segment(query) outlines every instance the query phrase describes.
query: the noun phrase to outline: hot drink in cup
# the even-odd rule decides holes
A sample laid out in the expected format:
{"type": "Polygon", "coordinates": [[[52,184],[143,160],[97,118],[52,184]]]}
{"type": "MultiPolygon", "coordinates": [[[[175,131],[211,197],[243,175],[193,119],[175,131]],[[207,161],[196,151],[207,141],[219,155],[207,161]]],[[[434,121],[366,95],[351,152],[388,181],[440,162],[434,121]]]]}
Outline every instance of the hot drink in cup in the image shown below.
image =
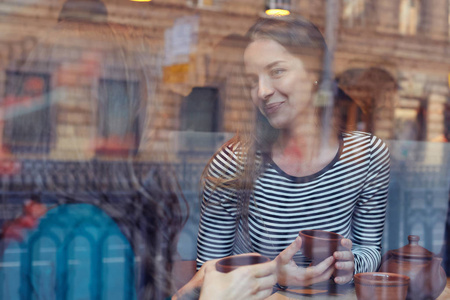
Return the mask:
{"type": "Polygon", "coordinates": [[[216,268],[219,272],[226,273],[230,272],[240,267],[244,266],[253,265],[257,264],[271,262],[270,258],[256,254],[247,254],[243,255],[237,255],[226,257],[221,259],[216,262],[216,268]]]}
{"type": "Polygon", "coordinates": [[[354,276],[355,287],[357,298],[359,300],[382,300],[386,299],[395,300],[402,300],[406,299],[410,278],[404,275],[393,273],[375,273],[359,273],[354,276]]]}
{"type": "Polygon", "coordinates": [[[340,244],[344,238],[342,235],[332,232],[320,230],[303,230],[298,233],[302,240],[302,244],[301,249],[303,255],[312,260],[312,265],[316,265],[325,259],[333,255],[334,251],[343,251],[348,250],[340,244]]]}

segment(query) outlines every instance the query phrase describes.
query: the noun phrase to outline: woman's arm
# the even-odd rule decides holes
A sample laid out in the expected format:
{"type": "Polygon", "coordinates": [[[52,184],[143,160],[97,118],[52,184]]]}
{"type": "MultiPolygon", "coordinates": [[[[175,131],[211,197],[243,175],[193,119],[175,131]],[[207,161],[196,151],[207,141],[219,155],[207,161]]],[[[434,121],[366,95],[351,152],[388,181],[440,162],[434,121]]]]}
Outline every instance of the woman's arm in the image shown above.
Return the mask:
{"type": "Polygon", "coordinates": [[[235,238],[237,225],[236,216],[236,204],[235,193],[232,188],[221,185],[217,185],[217,180],[230,179],[234,177],[236,173],[236,157],[231,147],[225,147],[215,155],[210,164],[208,170],[208,178],[205,180],[203,190],[203,200],[201,206],[201,215],[197,243],[197,268],[199,268],[207,261],[231,255],[233,249],[235,238]]]}
{"type": "Polygon", "coordinates": [[[384,142],[377,137],[373,136],[371,140],[371,148],[369,169],[365,183],[353,213],[352,222],[351,235],[350,239],[353,241],[352,251],[354,255],[355,265],[354,274],[364,272],[374,272],[378,269],[381,259],[381,241],[384,227],[386,211],[390,171],[390,158],[388,149],[384,142]]]}

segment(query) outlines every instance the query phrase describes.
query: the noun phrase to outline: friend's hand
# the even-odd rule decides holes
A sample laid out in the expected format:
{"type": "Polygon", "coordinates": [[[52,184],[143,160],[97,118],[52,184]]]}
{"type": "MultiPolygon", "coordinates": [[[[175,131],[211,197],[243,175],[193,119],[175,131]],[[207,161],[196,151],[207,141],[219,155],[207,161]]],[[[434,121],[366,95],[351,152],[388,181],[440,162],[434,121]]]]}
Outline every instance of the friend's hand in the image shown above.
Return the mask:
{"type": "Polygon", "coordinates": [[[265,263],[240,267],[228,273],[221,273],[217,271],[214,264],[207,265],[205,271],[204,280],[200,296],[200,300],[210,299],[231,300],[247,299],[254,300],[265,299],[271,295],[273,288],[277,281],[276,273],[278,264],[274,261],[265,263]]]}
{"type": "Polygon", "coordinates": [[[278,264],[278,282],[280,285],[291,286],[307,286],[316,283],[325,281],[329,279],[335,270],[333,264],[335,260],[332,255],[317,265],[305,268],[300,267],[294,262],[293,257],[300,249],[302,244],[301,238],[297,237],[291,245],[290,245],[275,258],[278,264]]]}
{"type": "Polygon", "coordinates": [[[335,267],[336,268],[334,281],[338,284],[343,284],[347,283],[351,281],[354,273],[355,263],[354,255],[351,250],[352,248],[352,241],[348,239],[342,239],[341,245],[348,250],[340,251],[336,251],[333,255],[336,260],[335,267]]]}

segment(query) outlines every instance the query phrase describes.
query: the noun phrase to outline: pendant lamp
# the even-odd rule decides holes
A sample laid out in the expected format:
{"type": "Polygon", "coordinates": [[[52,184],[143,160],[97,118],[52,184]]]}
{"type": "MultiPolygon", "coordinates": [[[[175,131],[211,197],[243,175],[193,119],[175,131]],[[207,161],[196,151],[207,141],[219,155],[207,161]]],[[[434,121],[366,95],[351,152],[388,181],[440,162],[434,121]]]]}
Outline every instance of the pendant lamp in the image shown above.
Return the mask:
{"type": "Polygon", "coordinates": [[[290,13],[291,4],[291,0],[265,0],[265,11],[266,15],[273,16],[282,16],[289,15],[290,13]]]}

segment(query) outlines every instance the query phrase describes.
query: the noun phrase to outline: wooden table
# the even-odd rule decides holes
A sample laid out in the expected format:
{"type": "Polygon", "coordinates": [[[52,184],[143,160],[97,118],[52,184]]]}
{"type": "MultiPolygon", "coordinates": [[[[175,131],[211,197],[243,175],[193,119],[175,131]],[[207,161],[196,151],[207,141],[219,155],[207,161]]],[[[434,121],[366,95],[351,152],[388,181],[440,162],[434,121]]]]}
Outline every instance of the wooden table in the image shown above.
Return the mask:
{"type": "MultiPolygon", "coordinates": [[[[441,294],[437,299],[438,300],[446,300],[450,299],[450,277],[448,277],[447,280],[446,288],[444,290],[441,294]]],[[[449,275],[448,273],[447,275],[449,275]]]]}
{"type": "MultiPolygon", "coordinates": [[[[349,286],[332,294],[328,293],[328,284],[319,284],[314,286],[314,288],[309,288],[289,289],[286,291],[278,291],[266,299],[273,300],[302,299],[307,299],[311,298],[317,300],[356,300],[356,294],[353,286],[349,286]]],[[[179,288],[189,281],[195,273],[195,269],[196,261],[176,261],[174,267],[174,276],[176,287],[179,288]]],[[[446,287],[440,296],[436,300],[450,300],[450,277],[447,279],[447,283],[446,287]]]]}
{"type": "Polygon", "coordinates": [[[266,299],[271,300],[275,300],[298,299],[309,299],[309,298],[321,300],[326,300],[331,299],[335,300],[354,299],[356,300],[355,290],[353,285],[337,285],[331,282],[327,283],[322,283],[309,287],[290,288],[284,291],[278,291],[271,296],[266,299]]]}
{"type": "MultiPolygon", "coordinates": [[[[311,298],[316,300],[357,300],[355,292],[354,287],[350,287],[336,293],[330,294],[326,288],[326,287],[321,288],[318,286],[313,289],[309,288],[289,289],[285,291],[278,291],[266,299],[269,300],[277,300],[300,299],[307,299],[311,298]]],[[[439,297],[435,300],[450,300],[450,277],[447,279],[447,283],[446,287],[439,297]]]]}

